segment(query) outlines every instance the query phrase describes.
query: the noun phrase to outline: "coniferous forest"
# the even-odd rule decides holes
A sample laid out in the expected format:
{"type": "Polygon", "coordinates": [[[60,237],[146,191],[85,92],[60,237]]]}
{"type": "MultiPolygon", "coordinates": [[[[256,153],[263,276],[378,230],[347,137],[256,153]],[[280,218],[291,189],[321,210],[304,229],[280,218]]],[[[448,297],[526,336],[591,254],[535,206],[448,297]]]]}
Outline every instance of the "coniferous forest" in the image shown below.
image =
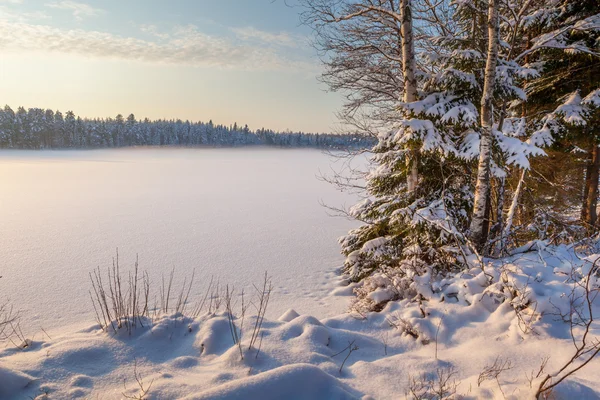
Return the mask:
{"type": "Polygon", "coordinates": [[[257,145],[287,147],[336,148],[363,148],[372,144],[372,140],[360,135],[344,135],[295,132],[278,132],[267,129],[250,130],[247,126],[213,124],[212,120],[207,123],[176,120],[139,120],[131,113],[126,119],[121,115],[105,119],[84,119],[75,115],[71,110],[65,113],[48,109],[19,107],[16,112],[7,105],[0,112],[0,148],[17,149],[73,149],[114,148],[136,146],[181,146],[232,147],[257,145]]]}

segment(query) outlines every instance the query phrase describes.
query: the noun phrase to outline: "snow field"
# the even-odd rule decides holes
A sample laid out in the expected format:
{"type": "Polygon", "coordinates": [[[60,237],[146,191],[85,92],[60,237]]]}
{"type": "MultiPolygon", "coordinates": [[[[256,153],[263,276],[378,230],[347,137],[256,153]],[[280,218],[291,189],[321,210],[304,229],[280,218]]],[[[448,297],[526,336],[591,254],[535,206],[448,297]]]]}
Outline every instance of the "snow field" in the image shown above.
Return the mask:
{"type": "MultiPolygon", "coordinates": [[[[39,336],[23,351],[10,346],[0,352],[1,398],[17,398],[48,393],[48,398],[112,398],[134,397],[147,390],[145,398],[234,399],[262,398],[267,399],[383,399],[412,398],[412,393],[430,394],[436,392],[461,398],[520,399],[532,398],[541,379],[535,377],[544,358],[549,357],[543,373],[554,373],[574,353],[568,325],[549,312],[552,303],[562,308],[570,283],[564,279],[564,270],[588,270],[597,256],[578,257],[576,252],[564,246],[550,248],[538,243],[539,249],[515,255],[503,260],[505,270],[518,286],[518,279],[529,280],[529,298],[538,302],[538,311],[546,311],[534,319],[527,329],[509,301],[502,301],[487,288],[481,274],[467,273],[451,282],[442,282],[443,288],[422,304],[406,300],[388,303],[382,312],[362,315],[349,313],[321,320],[289,309],[278,319],[265,319],[255,347],[248,348],[256,316],[245,315],[241,343],[243,358],[232,340],[228,315],[222,311],[207,313],[193,320],[181,315],[162,316],[146,320],[129,335],[125,330],[114,332],[100,330],[98,325],[52,338],[39,336]],[[482,376],[482,372],[496,363],[506,368],[496,377],[482,376]]],[[[551,395],[557,399],[594,399],[600,396],[597,359],[558,386],[551,395]]],[[[591,333],[596,337],[600,332],[596,322],[591,333]]],[[[234,310],[238,328],[242,321],[234,310]]]]}

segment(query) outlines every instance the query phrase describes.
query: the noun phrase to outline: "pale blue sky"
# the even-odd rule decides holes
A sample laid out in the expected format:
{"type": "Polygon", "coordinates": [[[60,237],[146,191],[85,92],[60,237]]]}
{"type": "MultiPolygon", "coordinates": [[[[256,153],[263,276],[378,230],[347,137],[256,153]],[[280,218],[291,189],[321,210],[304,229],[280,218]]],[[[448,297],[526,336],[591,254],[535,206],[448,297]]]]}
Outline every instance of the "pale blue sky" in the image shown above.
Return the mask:
{"type": "Polygon", "coordinates": [[[39,107],[73,111],[80,116],[102,117],[133,113],[139,118],[178,118],[194,120],[212,120],[217,123],[248,123],[251,128],[268,127],[281,130],[330,131],[336,122],[334,113],[340,106],[340,95],[325,92],[325,87],[316,81],[322,66],[308,42],[310,30],[299,25],[297,8],[290,8],[279,0],[0,0],[0,103],[12,106],[39,107]]]}

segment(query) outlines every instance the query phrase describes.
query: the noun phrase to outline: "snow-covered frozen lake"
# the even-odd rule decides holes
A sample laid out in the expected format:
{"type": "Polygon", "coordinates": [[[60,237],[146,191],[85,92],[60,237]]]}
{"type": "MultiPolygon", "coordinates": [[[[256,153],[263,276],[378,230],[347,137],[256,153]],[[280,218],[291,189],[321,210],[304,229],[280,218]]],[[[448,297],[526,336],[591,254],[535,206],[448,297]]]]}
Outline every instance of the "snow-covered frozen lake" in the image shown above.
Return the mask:
{"type": "Polygon", "coordinates": [[[273,277],[274,291],[269,314],[275,317],[289,308],[320,317],[335,315],[348,307],[346,298],[329,296],[337,281],[335,271],[342,263],[337,238],[356,224],[341,218],[331,218],[320,204],[320,200],[333,205],[351,204],[356,200],[316,178],[320,171],[327,171],[334,160],[317,150],[247,149],[129,149],[86,151],[0,151],[0,276],[0,298],[8,297],[24,314],[24,328],[48,330],[75,324],[87,326],[94,321],[88,273],[96,267],[109,268],[118,247],[122,269],[129,270],[139,253],[140,268],[148,271],[155,284],[175,266],[177,281],[196,271],[196,292],[200,297],[212,275],[239,288],[260,282],[265,270],[273,277]]]}

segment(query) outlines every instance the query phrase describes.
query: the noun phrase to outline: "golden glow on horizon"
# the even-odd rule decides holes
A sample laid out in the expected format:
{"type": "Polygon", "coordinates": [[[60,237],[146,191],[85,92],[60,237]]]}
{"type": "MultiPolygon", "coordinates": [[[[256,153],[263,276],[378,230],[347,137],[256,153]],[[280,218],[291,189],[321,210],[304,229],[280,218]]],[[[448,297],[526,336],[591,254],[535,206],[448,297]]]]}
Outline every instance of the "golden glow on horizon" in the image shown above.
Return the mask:
{"type": "Polygon", "coordinates": [[[283,72],[253,72],[167,65],[159,65],[128,61],[85,59],[79,56],[38,53],[39,54],[5,54],[0,62],[0,89],[2,106],[6,103],[14,109],[20,106],[58,109],[64,112],[70,110],[83,117],[113,117],[120,113],[124,115],[134,113],[138,119],[146,117],[153,119],[159,118],[204,121],[211,119],[216,123],[228,125],[234,123],[247,124],[253,129],[264,127],[277,130],[298,130],[314,132],[330,131],[335,124],[335,117],[332,111],[337,108],[339,101],[337,96],[325,93],[317,83],[315,77],[283,72]]]}

